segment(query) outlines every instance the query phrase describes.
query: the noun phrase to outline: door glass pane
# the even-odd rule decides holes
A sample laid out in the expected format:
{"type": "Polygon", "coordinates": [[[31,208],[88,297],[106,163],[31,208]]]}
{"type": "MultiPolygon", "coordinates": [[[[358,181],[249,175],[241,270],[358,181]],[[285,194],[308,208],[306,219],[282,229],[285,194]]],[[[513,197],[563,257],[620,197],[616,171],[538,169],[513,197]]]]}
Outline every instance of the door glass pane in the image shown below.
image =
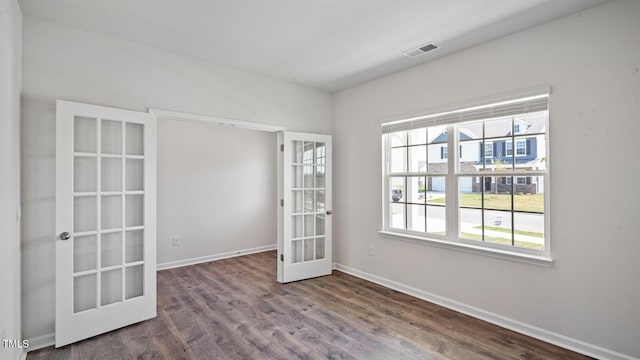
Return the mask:
{"type": "Polygon", "coordinates": [[[125,299],[129,299],[144,295],[144,265],[137,265],[135,266],[127,267],[125,270],[125,299]]]}
{"type": "Polygon", "coordinates": [[[314,191],[312,190],[305,190],[304,193],[304,212],[313,212],[314,210],[313,197],[314,191]]]}
{"type": "Polygon", "coordinates": [[[74,151],[78,152],[97,153],[97,123],[96,119],[76,116],[74,119],[74,151]]]}
{"type": "Polygon", "coordinates": [[[129,191],[140,191],[144,190],[144,160],[138,159],[127,159],[126,162],[125,176],[126,190],[129,191]]]}
{"type": "Polygon", "coordinates": [[[301,238],[303,233],[302,230],[302,215],[298,215],[296,216],[292,216],[292,229],[291,234],[292,238],[301,238]]]}
{"type": "Polygon", "coordinates": [[[144,237],[144,230],[135,230],[131,231],[125,231],[125,239],[126,243],[125,254],[126,263],[141,261],[144,259],[144,247],[143,243],[144,237]]]}
{"type": "Polygon", "coordinates": [[[75,277],[73,281],[73,305],[74,313],[90,309],[93,309],[97,307],[96,301],[97,291],[97,278],[95,273],[87,275],[75,277]]]}
{"type": "Polygon", "coordinates": [[[89,196],[85,197],[74,197],[74,208],[73,210],[74,214],[74,232],[93,231],[97,231],[97,200],[95,196],[89,196]]]}
{"type": "Polygon", "coordinates": [[[317,214],[319,215],[315,215],[316,222],[315,235],[325,235],[325,215],[323,214],[317,214]]]}
{"type": "Polygon", "coordinates": [[[96,263],[97,259],[97,237],[94,235],[89,236],[73,237],[73,272],[79,272],[96,269],[97,265],[96,263]]]}
{"type": "Polygon", "coordinates": [[[97,192],[97,157],[74,157],[74,184],[73,186],[74,192],[97,192]]]}
{"type": "Polygon", "coordinates": [[[107,271],[101,273],[101,305],[103,306],[117,302],[122,301],[122,268],[113,270],[107,271]]]}
{"type": "Polygon", "coordinates": [[[294,165],[292,168],[292,182],[291,187],[294,188],[298,188],[298,189],[303,187],[302,174],[302,166],[300,165],[294,165]]]}
{"type": "Polygon", "coordinates": [[[326,176],[326,170],[325,166],[317,166],[316,169],[316,188],[325,188],[326,186],[326,180],[325,182],[326,176]]]}
{"type": "Polygon", "coordinates": [[[122,227],[122,200],[121,196],[118,195],[114,196],[102,196],[101,201],[101,229],[114,229],[122,227]]]}
{"type": "Polygon", "coordinates": [[[314,188],[314,167],[312,166],[303,166],[303,176],[304,188],[314,188]]]}
{"type": "Polygon", "coordinates": [[[320,190],[316,191],[316,211],[319,212],[324,212],[325,210],[325,191],[323,190],[320,190]]]}
{"type": "Polygon", "coordinates": [[[103,154],[122,154],[122,124],[120,121],[102,120],[101,129],[101,145],[103,154]]]}
{"type": "Polygon", "coordinates": [[[293,263],[297,263],[302,261],[302,240],[296,240],[292,241],[292,257],[291,262],[293,263]]]}
{"type": "Polygon", "coordinates": [[[314,254],[315,248],[314,239],[305,239],[304,242],[304,261],[309,261],[314,260],[314,254]]]}
{"type": "Polygon", "coordinates": [[[305,237],[314,235],[314,215],[304,215],[304,235],[305,237]]]}
{"type": "Polygon", "coordinates": [[[144,128],[142,124],[126,123],[126,155],[144,155],[144,128]]]}
{"type": "Polygon", "coordinates": [[[313,164],[314,160],[314,143],[312,142],[304,142],[303,157],[303,163],[306,164],[313,164]]]}
{"type": "Polygon", "coordinates": [[[324,259],[325,257],[325,238],[316,238],[316,259],[324,259]]]}
{"type": "Polygon", "coordinates": [[[144,195],[126,195],[126,211],[125,209],[126,216],[126,227],[139,226],[144,225],[144,195]]]}
{"type": "Polygon", "coordinates": [[[326,148],[325,143],[318,142],[314,145],[316,145],[316,158],[315,163],[318,164],[325,164],[326,162],[326,148]]]}
{"type": "Polygon", "coordinates": [[[122,232],[117,232],[115,233],[101,234],[101,267],[103,268],[122,264],[122,232]]]}
{"type": "Polygon", "coordinates": [[[292,193],[293,202],[292,211],[294,213],[301,213],[303,210],[303,191],[299,190],[294,190],[292,193]]]}
{"type": "Polygon", "coordinates": [[[101,185],[102,191],[122,191],[122,159],[104,158],[101,161],[102,166],[101,169],[101,185]]]}
{"type": "Polygon", "coordinates": [[[299,141],[292,141],[292,163],[294,164],[298,164],[302,163],[302,158],[303,150],[302,152],[303,146],[303,142],[299,141]]]}

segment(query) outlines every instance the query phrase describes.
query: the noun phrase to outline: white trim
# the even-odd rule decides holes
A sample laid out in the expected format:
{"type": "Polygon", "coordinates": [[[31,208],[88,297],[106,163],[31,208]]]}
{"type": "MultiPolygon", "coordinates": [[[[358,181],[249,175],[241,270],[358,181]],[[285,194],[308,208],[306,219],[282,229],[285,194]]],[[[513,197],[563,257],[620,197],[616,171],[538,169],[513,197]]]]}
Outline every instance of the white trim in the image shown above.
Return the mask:
{"type": "Polygon", "coordinates": [[[380,285],[450,309],[522,334],[589,356],[600,359],[617,360],[631,360],[636,359],[634,357],[553,332],[509,318],[422,290],[391,280],[343,265],[338,263],[334,263],[334,269],[348,274],[380,285]]]}
{"type": "Polygon", "coordinates": [[[28,339],[29,343],[29,347],[26,349],[28,353],[29,352],[56,345],[55,344],[55,335],[53,332],[48,334],[28,339]]]}
{"type": "MultiPolygon", "coordinates": [[[[515,261],[529,264],[547,267],[552,267],[554,260],[550,257],[540,255],[536,255],[523,252],[518,252],[499,249],[488,246],[493,244],[474,245],[461,242],[465,239],[451,240],[447,238],[439,239],[414,235],[401,232],[394,230],[381,230],[377,232],[382,235],[421,244],[432,245],[448,249],[497,258],[507,260],[515,261]]],[[[518,249],[522,251],[527,249],[518,249]]]]}
{"type": "Polygon", "coordinates": [[[551,85],[541,85],[521,90],[512,91],[492,96],[463,101],[420,111],[416,113],[392,116],[382,120],[380,125],[390,125],[431,118],[449,114],[485,108],[495,106],[504,105],[515,102],[519,102],[525,100],[530,100],[549,96],[551,93],[551,85]]]}
{"type": "Polygon", "coordinates": [[[167,110],[151,108],[147,108],[149,113],[157,115],[159,119],[165,119],[201,123],[213,125],[227,126],[260,131],[272,132],[285,131],[286,127],[239,120],[225,118],[208,115],[196,114],[167,110]]]}
{"type": "Polygon", "coordinates": [[[198,264],[208,262],[229,258],[251,254],[269,251],[276,249],[276,244],[272,244],[274,245],[269,245],[258,247],[227,252],[223,253],[188,259],[163,263],[157,265],[157,269],[158,271],[198,264]]]}
{"type": "Polygon", "coordinates": [[[27,349],[23,349],[20,353],[19,351],[19,357],[17,357],[21,360],[26,360],[28,350],[27,349]]]}

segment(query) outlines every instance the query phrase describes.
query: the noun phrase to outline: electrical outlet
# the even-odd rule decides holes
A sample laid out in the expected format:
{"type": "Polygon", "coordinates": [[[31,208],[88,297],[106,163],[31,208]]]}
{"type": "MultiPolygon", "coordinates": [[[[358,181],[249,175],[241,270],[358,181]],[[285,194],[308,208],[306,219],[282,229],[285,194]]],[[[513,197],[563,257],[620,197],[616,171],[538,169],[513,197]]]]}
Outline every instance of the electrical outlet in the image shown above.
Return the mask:
{"type": "Polygon", "coordinates": [[[374,247],[373,245],[369,245],[368,248],[368,252],[367,252],[369,256],[373,256],[374,254],[374,247]]]}
{"type": "Polygon", "coordinates": [[[179,236],[173,236],[173,246],[180,246],[181,244],[181,240],[179,236]]]}

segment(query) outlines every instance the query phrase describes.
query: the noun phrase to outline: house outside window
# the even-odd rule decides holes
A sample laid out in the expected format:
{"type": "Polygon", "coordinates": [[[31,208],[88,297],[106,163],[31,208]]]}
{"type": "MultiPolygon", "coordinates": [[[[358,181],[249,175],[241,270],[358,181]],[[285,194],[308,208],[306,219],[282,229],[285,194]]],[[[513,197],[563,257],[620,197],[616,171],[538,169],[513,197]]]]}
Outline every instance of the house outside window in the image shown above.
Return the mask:
{"type": "Polygon", "coordinates": [[[511,256],[534,255],[549,258],[548,219],[545,215],[548,201],[544,186],[548,181],[547,160],[548,96],[541,96],[523,100],[521,107],[511,105],[508,110],[514,113],[494,117],[490,114],[506,112],[486,111],[487,117],[480,117],[476,109],[470,110],[470,121],[465,121],[465,113],[452,115],[450,120],[424,120],[419,128],[413,120],[404,125],[402,121],[397,125],[383,125],[384,172],[383,233],[466,247],[471,246],[489,251],[506,250],[511,256]],[[518,135],[513,131],[516,119],[528,122],[518,135]],[[391,139],[406,139],[402,149],[392,146],[391,139]],[[422,160],[421,166],[411,166],[417,157],[422,160]],[[516,153],[512,152],[515,141],[516,153]],[[453,149],[450,157],[448,149],[453,149]]]}

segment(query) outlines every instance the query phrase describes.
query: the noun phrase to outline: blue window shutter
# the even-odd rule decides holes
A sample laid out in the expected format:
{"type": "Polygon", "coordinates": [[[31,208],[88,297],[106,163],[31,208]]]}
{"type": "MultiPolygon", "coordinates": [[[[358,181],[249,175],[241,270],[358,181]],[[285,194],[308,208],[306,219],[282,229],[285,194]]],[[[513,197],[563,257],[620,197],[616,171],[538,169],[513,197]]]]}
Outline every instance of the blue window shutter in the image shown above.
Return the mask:
{"type": "Polygon", "coordinates": [[[444,159],[444,147],[441,146],[440,151],[441,160],[442,159],[444,159]]]}
{"type": "Polygon", "coordinates": [[[526,155],[531,155],[532,153],[532,139],[527,139],[526,142],[526,155]]]}

